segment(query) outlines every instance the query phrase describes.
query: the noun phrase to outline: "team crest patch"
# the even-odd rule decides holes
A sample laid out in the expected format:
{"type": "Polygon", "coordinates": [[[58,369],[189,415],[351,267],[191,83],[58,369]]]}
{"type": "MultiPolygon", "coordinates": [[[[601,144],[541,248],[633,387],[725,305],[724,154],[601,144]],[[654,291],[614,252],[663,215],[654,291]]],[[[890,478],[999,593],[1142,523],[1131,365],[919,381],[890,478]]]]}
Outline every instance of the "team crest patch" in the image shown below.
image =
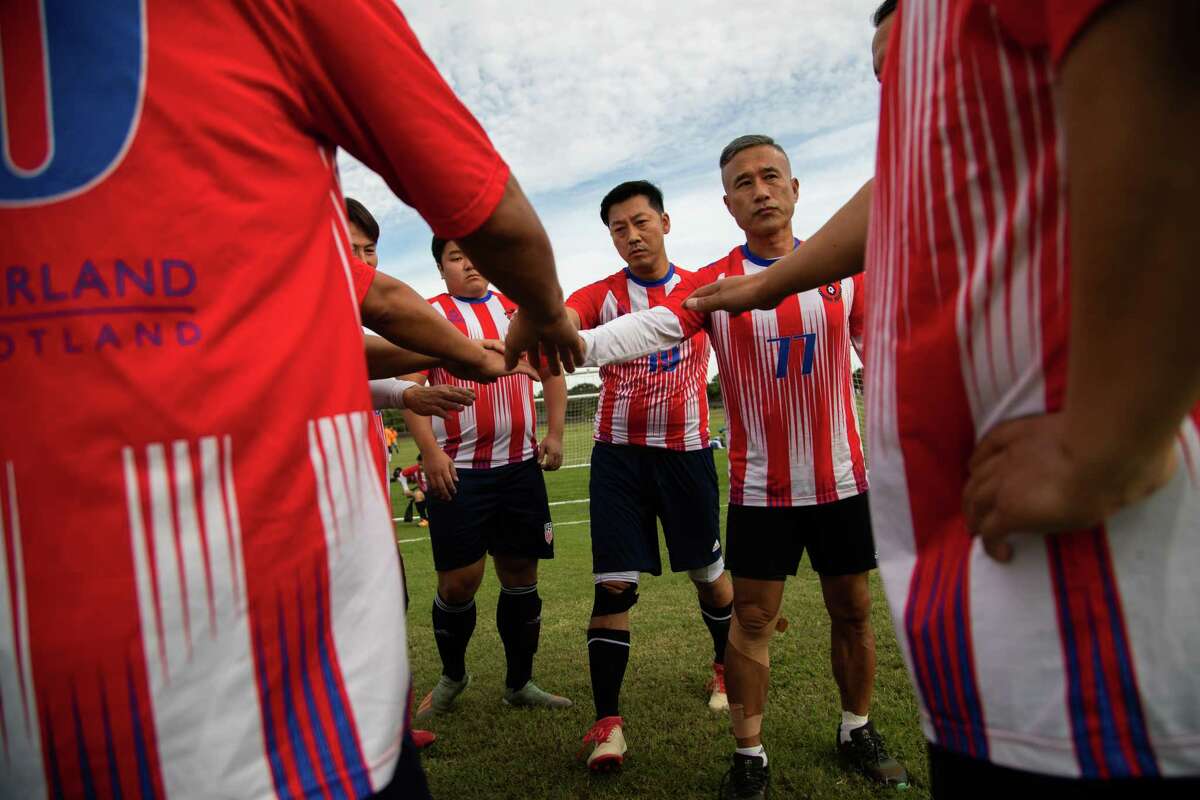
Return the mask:
{"type": "Polygon", "coordinates": [[[554,537],[553,522],[546,522],[544,526],[544,536],[546,544],[552,544],[554,537]]]}
{"type": "Polygon", "coordinates": [[[835,302],[840,300],[842,291],[840,283],[829,283],[822,287],[820,291],[823,298],[829,302],[835,302]]]}
{"type": "Polygon", "coordinates": [[[447,319],[452,323],[465,323],[465,320],[461,313],[456,309],[451,309],[447,315],[447,319]]]}

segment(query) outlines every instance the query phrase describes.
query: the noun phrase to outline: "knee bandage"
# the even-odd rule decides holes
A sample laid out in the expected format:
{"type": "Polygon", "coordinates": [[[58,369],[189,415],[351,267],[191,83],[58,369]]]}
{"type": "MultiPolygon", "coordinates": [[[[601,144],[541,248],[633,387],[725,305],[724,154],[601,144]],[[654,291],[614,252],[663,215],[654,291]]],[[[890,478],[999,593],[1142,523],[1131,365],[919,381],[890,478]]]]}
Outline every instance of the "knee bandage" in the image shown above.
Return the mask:
{"type": "Polygon", "coordinates": [[[636,583],[630,583],[619,593],[613,592],[598,582],[595,586],[594,603],[592,613],[593,618],[623,613],[627,611],[635,605],[638,599],[636,583]]]}
{"type": "Polygon", "coordinates": [[[735,609],[728,636],[728,644],[736,650],[743,656],[769,669],[769,642],[776,629],[777,625],[781,622],[779,609],[762,627],[755,626],[751,631],[742,625],[738,613],[735,609]]]}

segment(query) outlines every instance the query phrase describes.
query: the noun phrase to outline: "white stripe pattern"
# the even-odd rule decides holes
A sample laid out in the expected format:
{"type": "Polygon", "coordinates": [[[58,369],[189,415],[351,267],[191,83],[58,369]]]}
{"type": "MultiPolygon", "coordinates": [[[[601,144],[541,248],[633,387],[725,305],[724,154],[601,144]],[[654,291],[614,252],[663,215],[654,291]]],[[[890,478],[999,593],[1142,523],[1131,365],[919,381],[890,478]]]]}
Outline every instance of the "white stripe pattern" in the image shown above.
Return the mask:
{"type": "MultiPolygon", "coordinates": [[[[0,701],[3,709],[3,757],[0,761],[0,787],[20,787],[30,796],[45,794],[45,788],[36,689],[30,663],[30,649],[21,528],[21,518],[13,461],[6,461],[0,477],[0,492],[7,500],[8,514],[0,513],[0,701]]],[[[0,502],[1,513],[5,504],[0,502]]]]}

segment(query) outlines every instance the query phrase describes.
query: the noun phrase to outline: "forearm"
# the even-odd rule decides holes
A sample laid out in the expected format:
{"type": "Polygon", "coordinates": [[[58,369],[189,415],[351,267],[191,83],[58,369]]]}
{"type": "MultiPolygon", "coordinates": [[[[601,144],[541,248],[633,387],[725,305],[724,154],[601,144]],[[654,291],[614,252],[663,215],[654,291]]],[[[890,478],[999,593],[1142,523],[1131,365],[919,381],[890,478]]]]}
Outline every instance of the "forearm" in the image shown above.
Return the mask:
{"type": "Polygon", "coordinates": [[[544,228],[516,180],[510,176],[503,198],[489,219],[475,232],[458,240],[478,270],[519,306],[532,322],[542,323],[562,313],[563,294],[557,277],[553,252],[544,228]]]}
{"type": "Polygon", "coordinates": [[[677,316],[666,307],[658,307],[625,315],[600,327],[578,332],[586,347],[585,366],[600,366],[628,361],[652,353],[668,349],[681,343],[685,338],[682,326],[677,316]]]}
{"type": "Polygon", "coordinates": [[[1195,199],[1200,180],[1200,160],[1196,156],[1197,133],[1200,129],[1200,88],[1195,80],[1196,57],[1192,37],[1196,13],[1189,4],[1126,3],[1102,14],[1074,47],[1064,62],[1059,89],[1068,150],[1071,274],[1070,352],[1065,401],[1067,444],[1093,463],[1134,464],[1171,444],[1184,417],[1200,398],[1200,317],[1193,306],[1200,293],[1200,227],[1195,220],[1195,199]]]}
{"type": "Polygon", "coordinates": [[[372,405],[375,410],[389,409],[404,409],[405,405],[403,395],[406,390],[418,384],[412,381],[388,378],[379,380],[371,380],[369,383],[372,405]]]}
{"type": "Polygon", "coordinates": [[[853,276],[863,270],[873,185],[873,177],[800,247],[778,261],[764,273],[764,281],[770,295],[780,301],[789,295],[809,290],[853,276]]]}
{"type": "Polygon", "coordinates": [[[419,415],[405,409],[403,415],[407,427],[424,458],[428,459],[434,453],[441,450],[433,431],[431,419],[426,416],[419,415]]]}
{"type": "Polygon", "coordinates": [[[561,440],[564,432],[565,422],[565,416],[568,398],[566,383],[562,376],[547,377],[543,382],[543,395],[546,407],[548,426],[548,435],[561,440]]]}
{"type": "Polygon", "coordinates": [[[387,378],[432,368],[440,365],[440,360],[434,357],[416,353],[393,344],[379,337],[366,335],[364,342],[369,378],[373,380],[387,378]]]}
{"type": "MultiPolygon", "coordinates": [[[[396,345],[439,359],[471,364],[479,362],[482,355],[479,345],[470,340],[407,285],[388,276],[378,273],[362,305],[363,324],[396,345]]],[[[405,370],[409,372],[431,366],[427,364],[405,370]]]]}

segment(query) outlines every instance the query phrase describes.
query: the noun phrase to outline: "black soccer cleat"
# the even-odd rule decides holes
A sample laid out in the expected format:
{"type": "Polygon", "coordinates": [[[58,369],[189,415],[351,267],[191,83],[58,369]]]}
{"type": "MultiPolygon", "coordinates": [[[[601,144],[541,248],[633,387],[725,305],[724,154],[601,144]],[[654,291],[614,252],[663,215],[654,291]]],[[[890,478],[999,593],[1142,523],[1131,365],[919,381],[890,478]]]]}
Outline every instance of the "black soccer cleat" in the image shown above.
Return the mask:
{"type": "Polygon", "coordinates": [[[838,752],[844,764],[878,783],[901,789],[908,789],[908,775],[902,764],[889,754],[882,736],[875,730],[872,722],[869,721],[864,725],[851,731],[849,742],[842,742],[840,738],[840,726],[838,730],[838,752]]]}
{"type": "Polygon", "coordinates": [[[731,766],[722,779],[717,800],[766,800],[769,796],[770,774],[764,758],[734,753],[731,766]]]}

